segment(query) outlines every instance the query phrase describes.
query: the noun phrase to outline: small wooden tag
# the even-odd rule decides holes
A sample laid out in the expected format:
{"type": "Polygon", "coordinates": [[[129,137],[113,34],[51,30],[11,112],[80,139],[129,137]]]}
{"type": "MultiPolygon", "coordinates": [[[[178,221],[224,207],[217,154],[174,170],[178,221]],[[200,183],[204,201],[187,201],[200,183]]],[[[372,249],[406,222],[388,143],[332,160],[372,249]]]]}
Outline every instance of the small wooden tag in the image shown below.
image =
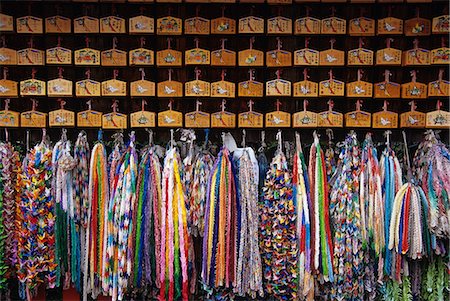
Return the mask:
{"type": "Polygon", "coordinates": [[[373,51],[368,49],[362,48],[358,48],[356,49],[350,50],[348,53],[348,60],[347,65],[352,66],[369,66],[373,65],[373,51]]]}
{"type": "Polygon", "coordinates": [[[182,52],[171,49],[166,49],[157,52],[157,66],[170,66],[181,67],[182,65],[182,52]]]}
{"type": "Polygon", "coordinates": [[[345,87],[343,82],[334,79],[332,80],[328,79],[328,80],[321,81],[319,84],[319,96],[344,96],[345,87]]]}
{"type": "Polygon", "coordinates": [[[209,113],[207,113],[200,111],[196,111],[188,113],[185,116],[185,127],[188,128],[209,128],[210,126],[210,122],[211,118],[209,113]]]}
{"type": "Polygon", "coordinates": [[[378,35],[402,35],[403,33],[403,20],[401,19],[390,17],[386,17],[388,18],[379,19],[378,22],[378,35]]]}
{"type": "Polygon", "coordinates": [[[185,96],[205,97],[209,97],[210,95],[210,83],[205,81],[199,80],[194,80],[185,83],[185,96]]]}
{"type": "Polygon", "coordinates": [[[329,111],[325,111],[318,114],[318,127],[343,127],[343,114],[338,112],[327,110],[329,111]]]}
{"type": "Polygon", "coordinates": [[[238,96],[243,97],[263,97],[264,86],[263,83],[251,80],[248,81],[244,81],[239,83],[238,86],[238,96]]]}
{"type": "Polygon", "coordinates": [[[161,127],[182,127],[183,125],[183,114],[180,112],[172,110],[166,110],[168,111],[159,112],[158,115],[158,126],[161,127]]]}
{"type": "Polygon", "coordinates": [[[20,95],[23,96],[45,96],[46,94],[46,83],[43,81],[35,79],[26,79],[28,80],[20,81],[20,95]]]}
{"type": "Polygon", "coordinates": [[[156,125],[156,113],[142,110],[130,114],[130,122],[131,128],[144,128],[155,127],[156,125]]]}
{"type": "Polygon", "coordinates": [[[226,49],[219,49],[211,52],[211,66],[236,66],[236,52],[226,49]]]}
{"type": "Polygon", "coordinates": [[[239,113],[238,116],[238,127],[241,128],[263,128],[263,114],[253,111],[246,111],[248,112],[239,113]]]}
{"type": "Polygon", "coordinates": [[[450,112],[439,110],[430,112],[426,113],[426,128],[437,128],[448,129],[450,126],[450,112]]]}
{"type": "Polygon", "coordinates": [[[111,79],[111,80],[104,81],[101,83],[102,89],[101,88],[102,94],[102,96],[126,96],[127,93],[126,88],[126,82],[115,79],[111,79]]]}
{"type": "Polygon", "coordinates": [[[372,117],[370,113],[363,111],[361,111],[359,107],[359,103],[356,110],[345,114],[345,126],[348,127],[367,128],[371,126],[371,121],[372,117]]]}
{"type": "Polygon", "coordinates": [[[265,126],[269,128],[274,127],[279,128],[283,128],[290,127],[291,125],[291,114],[286,112],[280,111],[274,111],[272,112],[266,113],[265,117],[265,126]]]}
{"type": "Polygon", "coordinates": [[[236,115],[233,113],[225,111],[222,111],[211,114],[211,127],[214,128],[235,128],[236,126],[236,115]]]}
{"type": "Polygon", "coordinates": [[[426,36],[430,35],[431,29],[430,31],[431,24],[430,20],[422,18],[414,18],[405,21],[405,33],[403,33],[407,36],[426,36]]]}
{"type": "Polygon", "coordinates": [[[44,65],[44,52],[41,50],[36,49],[32,48],[28,48],[17,51],[18,63],[18,65],[44,65]]]}
{"type": "Polygon", "coordinates": [[[400,98],[401,93],[400,85],[397,83],[383,81],[385,82],[380,82],[375,84],[374,87],[374,98],[400,98]]]}
{"type": "Polygon", "coordinates": [[[18,112],[7,110],[3,110],[1,111],[0,112],[0,127],[19,127],[20,114],[18,112]]]}
{"type": "Polygon", "coordinates": [[[318,19],[310,17],[302,17],[304,18],[300,18],[295,21],[295,25],[294,34],[302,34],[313,35],[320,34],[321,32],[321,21],[318,19]]]}
{"type": "Polygon", "coordinates": [[[430,82],[428,85],[428,97],[450,97],[450,82],[445,80],[438,80],[436,81],[430,82]]]}
{"type": "Polygon", "coordinates": [[[71,19],[62,16],[56,15],[58,16],[47,17],[45,20],[45,32],[48,33],[71,33],[71,19]]]}
{"type": "Polygon", "coordinates": [[[151,97],[155,96],[155,83],[150,81],[141,79],[141,80],[134,81],[130,83],[130,95],[133,97],[151,97]]]}
{"type": "Polygon", "coordinates": [[[321,25],[321,34],[339,34],[345,35],[346,33],[346,20],[341,18],[335,17],[331,17],[323,19],[322,18],[321,25]]]}
{"type": "Polygon", "coordinates": [[[43,32],[43,22],[42,18],[40,18],[32,16],[25,16],[16,19],[16,27],[17,33],[38,34],[42,34],[43,32]]]}
{"type": "Polygon", "coordinates": [[[240,18],[238,24],[239,24],[238,31],[240,34],[263,34],[264,32],[264,19],[258,17],[252,16],[247,16],[249,17],[240,18]]]}
{"type": "Polygon", "coordinates": [[[418,99],[426,99],[427,97],[427,85],[417,82],[410,82],[401,85],[401,98],[418,99]]]}
{"type": "Polygon", "coordinates": [[[110,112],[112,113],[104,114],[102,117],[102,128],[105,129],[126,129],[127,127],[127,115],[115,112],[110,112]]]}
{"type": "Polygon", "coordinates": [[[375,34],[375,21],[376,20],[365,17],[360,17],[352,19],[351,19],[349,23],[349,35],[352,36],[374,36],[375,34]]]}
{"type": "Polygon", "coordinates": [[[379,65],[393,65],[397,66],[401,65],[402,61],[402,51],[397,49],[391,48],[383,48],[385,49],[378,50],[376,53],[376,64],[379,65]]]}
{"type": "Polygon", "coordinates": [[[293,127],[296,128],[314,128],[318,126],[318,114],[314,112],[308,111],[299,111],[301,112],[294,113],[293,116],[293,127]]]}
{"type": "Polygon", "coordinates": [[[5,65],[17,65],[17,51],[5,47],[1,47],[3,48],[0,48],[0,64],[4,66],[5,65]]]}
{"type": "Polygon", "coordinates": [[[347,87],[346,91],[347,97],[357,97],[361,98],[372,97],[373,87],[372,83],[367,82],[363,81],[359,80],[361,81],[350,82],[352,83],[347,83],[347,87]]]}
{"type": "Polygon", "coordinates": [[[102,127],[102,113],[97,111],[91,110],[88,110],[77,113],[77,126],[81,128],[98,128],[102,127]]]}
{"type": "Polygon", "coordinates": [[[164,81],[157,84],[157,96],[160,97],[183,97],[183,84],[180,82],[175,81],[171,81],[167,80],[169,81],[164,81]]]}
{"type": "Polygon", "coordinates": [[[126,33],[125,19],[115,16],[106,16],[108,17],[101,18],[100,21],[100,33],[110,33],[114,34],[121,33],[126,33]]]}
{"type": "Polygon", "coordinates": [[[75,95],[78,97],[94,97],[99,96],[101,95],[100,90],[101,92],[101,84],[98,82],[90,79],[87,79],[76,82],[75,87],[75,95]]]}
{"type": "Polygon", "coordinates": [[[139,66],[146,66],[153,65],[154,63],[154,54],[153,50],[151,50],[143,48],[140,48],[132,50],[129,53],[129,65],[132,66],[134,65],[139,66]]]}
{"type": "Polygon", "coordinates": [[[18,87],[17,89],[18,84],[17,82],[10,80],[5,79],[1,79],[0,82],[0,97],[18,97],[18,87]]]}
{"type": "Polygon", "coordinates": [[[179,18],[174,17],[170,16],[165,16],[167,17],[158,18],[157,21],[157,34],[160,35],[181,35],[182,33],[182,20],[179,18]]]}
{"type": "Polygon", "coordinates": [[[291,96],[291,82],[283,79],[276,79],[266,82],[266,96],[291,96]]]}
{"type": "Polygon", "coordinates": [[[232,82],[226,81],[222,80],[224,81],[219,81],[211,83],[211,97],[232,98],[236,97],[235,96],[235,84],[232,82]]]}
{"type": "Polygon", "coordinates": [[[109,49],[111,50],[102,51],[101,54],[101,65],[104,66],[127,66],[127,53],[124,51],[116,49],[109,49]]]}
{"type": "Polygon", "coordinates": [[[211,22],[211,34],[236,34],[236,21],[233,19],[228,18],[224,17],[218,17],[220,18],[212,19],[211,22]]]}
{"type": "Polygon", "coordinates": [[[68,65],[72,64],[72,51],[69,49],[61,47],[55,47],[46,50],[46,64],[68,65]]]}
{"type": "Polygon", "coordinates": [[[431,52],[431,64],[436,65],[446,64],[450,64],[450,48],[446,47],[440,47],[442,48],[433,49],[431,52]]]}
{"type": "Polygon", "coordinates": [[[404,52],[404,57],[403,62],[404,66],[419,66],[430,65],[430,51],[425,49],[419,48],[415,49],[411,49],[404,52]]]}
{"type": "Polygon", "coordinates": [[[318,97],[318,83],[307,80],[306,80],[294,83],[294,97],[318,97]]]}
{"type": "Polygon", "coordinates": [[[72,88],[73,84],[72,81],[61,78],[56,78],[58,79],[51,80],[47,82],[47,95],[50,97],[66,97],[71,96],[73,95],[72,88]]]}
{"type": "Polygon", "coordinates": [[[282,50],[271,50],[273,51],[268,51],[266,54],[266,65],[269,67],[287,67],[292,66],[292,53],[288,51],[282,50]]]}
{"type": "Polygon", "coordinates": [[[319,51],[307,48],[303,48],[305,49],[301,49],[294,52],[294,65],[307,66],[318,66],[319,64],[319,51]]]}
{"type": "Polygon", "coordinates": [[[238,56],[238,65],[241,66],[246,66],[250,67],[259,66],[264,66],[264,56],[263,52],[258,50],[252,49],[245,49],[247,50],[239,51],[238,56]]]}
{"type": "MultiPolygon", "coordinates": [[[[443,15],[441,16],[440,16],[433,18],[432,25],[432,32],[433,34],[446,33],[450,33],[450,15],[443,15]]],[[[1,30],[1,26],[0,28],[1,30]]]]}
{"type": "Polygon", "coordinates": [[[426,124],[426,114],[421,112],[415,111],[411,111],[403,113],[400,116],[400,127],[403,128],[425,128],[426,124]]]}
{"type": "Polygon", "coordinates": [[[281,16],[276,16],[278,17],[271,18],[267,20],[267,34],[292,34],[292,20],[281,16]]]}
{"type": "Polygon", "coordinates": [[[383,129],[398,128],[398,114],[394,112],[388,111],[379,111],[381,112],[377,112],[372,115],[373,119],[373,128],[381,128],[383,129]]]}
{"type": "Polygon", "coordinates": [[[97,18],[92,17],[88,16],[84,16],[74,19],[74,33],[99,33],[99,19],[97,18]]]}
{"type": "Polygon", "coordinates": [[[49,126],[52,127],[58,126],[63,127],[74,127],[75,125],[75,113],[71,111],[63,109],[59,109],[59,110],[50,111],[49,114],[49,126]]]}
{"type": "Polygon", "coordinates": [[[185,34],[200,35],[209,35],[210,33],[210,21],[207,19],[200,17],[194,17],[185,20],[185,26],[184,24],[185,30],[185,34]]]}
{"type": "Polygon", "coordinates": [[[89,48],[84,48],[82,49],[76,50],[74,54],[74,61],[75,65],[84,65],[88,66],[95,65],[99,66],[100,64],[100,51],[95,49],[89,48]]]}
{"type": "Polygon", "coordinates": [[[334,49],[326,49],[328,50],[320,51],[319,54],[319,65],[324,66],[344,66],[345,64],[345,55],[344,51],[342,51],[334,49]]]}
{"type": "Polygon", "coordinates": [[[134,17],[133,17],[129,19],[129,33],[132,34],[140,34],[149,33],[153,34],[154,32],[154,20],[153,18],[142,15],[134,17]]]}
{"type": "Polygon", "coordinates": [[[29,111],[21,113],[20,123],[22,128],[46,128],[47,126],[47,114],[42,112],[34,111],[29,111]]]}
{"type": "Polygon", "coordinates": [[[193,49],[187,50],[185,53],[185,64],[188,65],[209,65],[210,63],[210,51],[208,50],[203,49],[199,48],[195,48],[193,49]]]}
{"type": "Polygon", "coordinates": [[[0,13],[0,31],[3,32],[10,32],[14,31],[14,27],[13,22],[14,24],[13,16],[11,16],[4,14],[0,13]]]}

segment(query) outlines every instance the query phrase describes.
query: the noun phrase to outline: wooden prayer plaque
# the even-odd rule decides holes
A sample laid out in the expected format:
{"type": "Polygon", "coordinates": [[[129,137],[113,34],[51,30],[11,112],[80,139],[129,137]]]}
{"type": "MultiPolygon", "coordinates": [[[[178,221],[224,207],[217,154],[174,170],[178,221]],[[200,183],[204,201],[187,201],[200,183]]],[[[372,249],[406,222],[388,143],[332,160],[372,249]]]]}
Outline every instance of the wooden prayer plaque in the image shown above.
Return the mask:
{"type": "Polygon", "coordinates": [[[157,52],[157,63],[156,61],[157,66],[170,66],[181,67],[182,65],[182,52],[171,49],[166,49],[157,52]]]}
{"type": "Polygon", "coordinates": [[[299,111],[301,112],[294,113],[293,116],[293,127],[296,128],[314,128],[318,126],[318,114],[314,112],[308,111],[299,111]]]}
{"type": "Polygon", "coordinates": [[[345,64],[345,55],[344,51],[342,51],[334,49],[326,49],[328,50],[320,51],[319,54],[319,65],[322,66],[344,66],[345,64]]]}
{"type": "Polygon", "coordinates": [[[50,111],[49,114],[49,126],[52,127],[58,126],[65,127],[74,127],[75,125],[75,113],[71,111],[63,109],[58,109],[60,110],[50,111]]]}
{"type": "Polygon", "coordinates": [[[398,114],[394,112],[388,111],[379,111],[381,112],[377,112],[372,115],[373,119],[373,128],[381,128],[383,129],[398,128],[398,114]]]}
{"type": "Polygon", "coordinates": [[[21,81],[20,84],[20,95],[23,96],[45,96],[46,94],[46,83],[43,81],[35,79],[26,79],[28,80],[21,81]]]}
{"type": "Polygon", "coordinates": [[[401,65],[402,61],[402,51],[397,49],[391,48],[383,48],[385,49],[381,49],[376,52],[376,64],[379,65],[393,65],[397,66],[401,65]]]}
{"type": "MultiPolygon", "coordinates": [[[[443,15],[441,16],[440,16],[433,18],[432,23],[432,33],[435,34],[446,33],[450,33],[450,15],[443,15]]],[[[1,30],[1,26],[0,28],[1,30]]]]}
{"type": "MultiPolygon", "coordinates": [[[[446,129],[450,128],[450,112],[439,110],[430,112],[426,113],[426,128],[439,128],[446,129]]],[[[1,114],[0,117],[1,119],[1,114]]]]}
{"type": "Polygon", "coordinates": [[[71,19],[62,16],[56,15],[58,16],[47,17],[45,20],[45,32],[48,33],[71,33],[71,19]]]}
{"type": "Polygon", "coordinates": [[[102,113],[97,111],[89,110],[88,110],[77,113],[77,127],[96,128],[100,128],[102,125],[102,113]]]}
{"type": "Polygon", "coordinates": [[[401,85],[401,97],[403,98],[416,99],[426,99],[427,97],[427,85],[421,83],[415,82],[410,82],[401,85]]]}
{"type": "Polygon", "coordinates": [[[43,20],[40,18],[32,16],[25,16],[16,19],[16,29],[17,33],[38,34],[42,34],[43,32],[43,20]]]}
{"type": "Polygon", "coordinates": [[[114,34],[121,33],[126,33],[125,19],[115,16],[109,16],[100,19],[100,33],[110,33],[114,34]]]}
{"type": "Polygon", "coordinates": [[[14,24],[13,16],[11,16],[4,14],[0,13],[0,32],[10,32],[14,31],[14,27],[13,22],[14,24]]]}
{"type": "Polygon", "coordinates": [[[236,126],[236,115],[233,113],[225,111],[222,111],[211,114],[211,127],[214,128],[235,128],[236,126]]]}
{"type": "Polygon", "coordinates": [[[319,51],[307,48],[303,48],[305,49],[301,49],[294,52],[294,65],[299,66],[297,65],[304,66],[318,66],[319,64],[319,51]]]}
{"type": "Polygon", "coordinates": [[[76,50],[74,54],[74,64],[77,65],[83,65],[90,66],[94,65],[99,66],[100,64],[100,52],[101,51],[90,48],[85,48],[77,50],[76,50]]]}
{"type": "Polygon", "coordinates": [[[19,127],[20,114],[18,112],[7,110],[3,110],[1,111],[0,112],[0,127],[19,127]]]}
{"type": "Polygon", "coordinates": [[[182,97],[183,95],[183,85],[181,82],[173,81],[164,81],[157,84],[157,96],[160,97],[182,97]]]}
{"type": "Polygon", "coordinates": [[[430,65],[430,51],[425,49],[419,48],[415,49],[411,49],[404,52],[404,57],[403,62],[404,66],[419,66],[430,65]]]}
{"type": "Polygon", "coordinates": [[[47,95],[50,97],[66,97],[71,96],[73,95],[72,88],[73,84],[72,81],[61,78],[56,78],[58,79],[51,80],[47,82],[47,95]]]}
{"type": "Polygon", "coordinates": [[[356,111],[346,113],[345,116],[345,125],[346,127],[367,128],[371,127],[371,117],[372,117],[370,113],[364,111],[360,111],[356,110],[356,111]]]}
{"type": "Polygon", "coordinates": [[[284,17],[278,16],[277,17],[271,18],[267,20],[267,34],[292,34],[292,20],[284,17]]]}
{"type": "Polygon", "coordinates": [[[130,114],[130,122],[131,128],[144,128],[155,127],[156,125],[156,115],[154,112],[144,111],[141,110],[130,114]]]}
{"type": "Polygon", "coordinates": [[[238,56],[238,65],[241,66],[253,67],[256,66],[264,66],[264,56],[263,52],[258,50],[252,49],[245,49],[247,50],[239,51],[238,56]]]}
{"type": "Polygon", "coordinates": [[[233,82],[225,81],[219,81],[211,84],[211,97],[232,98],[236,97],[235,96],[235,85],[233,82]]]}
{"type": "Polygon", "coordinates": [[[253,16],[250,16],[239,19],[238,26],[238,33],[241,34],[263,34],[264,32],[264,19],[257,17],[253,16]]]}
{"type": "Polygon", "coordinates": [[[307,80],[306,80],[294,83],[294,92],[293,96],[296,97],[318,97],[318,83],[307,80]]]}
{"type": "Polygon", "coordinates": [[[243,81],[238,84],[238,96],[243,97],[263,97],[264,86],[263,83],[255,81],[243,81]]]}
{"type": "Polygon", "coordinates": [[[288,81],[283,79],[275,79],[270,81],[266,82],[266,96],[291,96],[291,82],[288,81]]]}
{"type": "Polygon", "coordinates": [[[266,113],[265,118],[265,126],[268,128],[274,128],[272,127],[281,128],[286,128],[291,126],[291,114],[286,112],[280,111],[272,111],[274,112],[266,113]]]}
{"type": "Polygon", "coordinates": [[[379,19],[378,22],[378,35],[402,35],[403,33],[403,20],[401,19],[390,17],[386,17],[388,18],[379,19]]]}
{"type": "Polygon", "coordinates": [[[325,80],[320,82],[319,87],[319,96],[344,96],[345,87],[343,82],[334,79],[332,80],[325,80]]]}
{"type": "Polygon", "coordinates": [[[102,96],[126,96],[126,83],[127,82],[114,79],[110,79],[112,80],[103,81],[101,84],[102,87],[101,92],[102,96]]]}
{"type": "Polygon", "coordinates": [[[233,19],[228,18],[224,17],[218,17],[220,18],[212,19],[211,22],[211,34],[236,34],[236,21],[233,19]]]}
{"type": "Polygon", "coordinates": [[[193,49],[187,50],[185,53],[185,64],[188,65],[209,65],[210,63],[210,51],[208,50],[203,49],[199,48],[195,48],[193,49]]]}
{"type": "Polygon", "coordinates": [[[338,112],[327,110],[329,111],[325,111],[318,114],[318,127],[343,127],[343,114],[338,112]]]}
{"type": "Polygon", "coordinates": [[[220,49],[218,50],[212,51],[211,56],[211,66],[236,66],[236,52],[226,49],[220,49]]]}
{"type": "Polygon", "coordinates": [[[431,64],[433,65],[450,64],[450,48],[446,47],[440,47],[442,48],[433,49],[431,52],[431,64]]]}
{"type": "Polygon", "coordinates": [[[348,60],[347,65],[352,66],[369,66],[373,65],[373,51],[368,49],[362,48],[358,48],[356,49],[350,50],[348,53],[348,60]]]}
{"type": "Polygon", "coordinates": [[[155,83],[150,81],[141,79],[141,80],[134,81],[130,83],[130,95],[133,97],[151,97],[155,96],[155,83]]]}
{"type": "Polygon", "coordinates": [[[188,128],[209,128],[210,126],[210,115],[211,114],[200,111],[196,111],[188,113],[185,116],[185,127],[188,128]]]}
{"type": "Polygon", "coordinates": [[[18,63],[18,65],[44,65],[44,52],[40,50],[32,48],[28,48],[17,51],[18,63]]]}
{"type": "Polygon", "coordinates": [[[249,111],[238,114],[238,127],[241,128],[263,128],[263,114],[253,111],[249,111]]]}
{"type": "Polygon", "coordinates": [[[182,20],[179,18],[174,17],[170,16],[165,16],[167,17],[158,18],[157,21],[157,34],[160,35],[181,35],[182,33],[182,20]]]}
{"type": "Polygon", "coordinates": [[[132,34],[139,34],[154,33],[154,19],[143,15],[133,17],[129,19],[129,33],[132,34]]]}
{"type": "Polygon", "coordinates": [[[407,36],[426,36],[430,35],[431,29],[430,30],[431,24],[430,20],[422,18],[414,18],[405,21],[405,33],[403,33],[407,36]]]}
{"type": "Polygon", "coordinates": [[[92,17],[88,16],[85,16],[74,19],[74,33],[99,33],[99,19],[92,17]]]}
{"type": "Polygon", "coordinates": [[[87,79],[76,82],[75,87],[75,95],[78,97],[93,97],[100,96],[101,94],[101,84],[98,82],[90,79],[87,79]]]}
{"type": "Polygon", "coordinates": [[[210,95],[210,83],[205,81],[199,80],[193,80],[195,81],[190,81],[185,83],[185,96],[204,97],[209,97],[210,95]]]}
{"type": "Polygon", "coordinates": [[[61,47],[55,47],[46,50],[46,64],[70,65],[72,64],[72,51],[69,49],[61,47]]]}
{"type": "Polygon", "coordinates": [[[379,82],[374,85],[374,98],[400,98],[401,92],[400,86],[398,83],[390,82],[379,82]]]}
{"type": "Polygon", "coordinates": [[[158,115],[158,126],[161,127],[182,127],[183,125],[183,116],[181,112],[170,110],[166,110],[168,111],[159,112],[158,115]]]}
{"type": "Polygon", "coordinates": [[[438,80],[436,81],[430,82],[428,85],[428,97],[450,97],[450,82],[445,80],[438,80]]]}
{"type": "Polygon", "coordinates": [[[11,97],[18,97],[18,87],[17,89],[18,84],[17,82],[10,80],[5,79],[1,79],[0,82],[0,97],[6,97],[4,98],[11,97]]]}
{"type": "Polygon", "coordinates": [[[415,111],[411,111],[403,113],[400,116],[400,127],[403,128],[425,128],[426,124],[426,114],[421,112],[415,111]]]}
{"type": "Polygon", "coordinates": [[[8,65],[17,65],[17,53],[15,50],[4,47],[3,47],[1,48],[0,49],[0,64],[1,66],[8,65]]]}
{"type": "Polygon", "coordinates": [[[47,127],[47,114],[45,113],[40,112],[36,111],[29,111],[21,113],[20,123],[22,128],[43,128],[47,127]]]}
{"type": "Polygon", "coordinates": [[[102,51],[101,54],[101,65],[104,66],[127,66],[127,53],[124,51],[116,49],[109,49],[111,50],[102,51]]]}
{"type": "Polygon", "coordinates": [[[102,117],[102,128],[105,129],[126,129],[127,127],[127,115],[115,112],[111,112],[113,113],[104,114],[102,117]]]}
{"type": "Polygon", "coordinates": [[[266,65],[269,67],[287,67],[292,66],[292,53],[288,51],[282,50],[271,50],[273,51],[268,51],[266,54],[266,65]]]}
{"type": "Polygon", "coordinates": [[[373,87],[372,83],[367,82],[363,81],[356,81],[354,82],[348,83],[346,84],[347,88],[346,91],[347,97],[356,97],[361,98],[372,97],[373,87]]]}
{"type": "Polygon", "coordinates": [[[349,35],[352,36],[374,36],[375,34],[375,20],[373,19],[368,18],[364,17],[359,17],[357,18],[351,19],[349,22],[349,35]]]}
{"type": "Polygon", "coordinates": [[[321,24],[321,34],[330,34],[337,35],[335,34],[344,35],[346,34],[346,20],[341,18],[335,17],[330,17],[328,18],[322,19],[321,24]]]}
{"type": "Polygon", "coordinates": [[[297,34],[316,35],[321,33],[321,21],[318,19],[310,17],[302,17],[304,18],[300,18],[295,21],[294,30],[294,34],[297,34]]]}
{"type": "Polygon", "coordinates": [[[129,53],[129,65],[131,66],[135,65],[136,66],[146,66],[153,65],[154,63],[154,51],[152,50],[147,49],[143,48],[140,48],[132,50],[129,53]]]}
{"type": "Polygon", "coordinates": [[[200,17],[194,17],[185,20],[185,26],[184,24],[185,30],[184,34],[201,35],[209,35],[210,33],[210,21],[207,19],[200,17]]]}

